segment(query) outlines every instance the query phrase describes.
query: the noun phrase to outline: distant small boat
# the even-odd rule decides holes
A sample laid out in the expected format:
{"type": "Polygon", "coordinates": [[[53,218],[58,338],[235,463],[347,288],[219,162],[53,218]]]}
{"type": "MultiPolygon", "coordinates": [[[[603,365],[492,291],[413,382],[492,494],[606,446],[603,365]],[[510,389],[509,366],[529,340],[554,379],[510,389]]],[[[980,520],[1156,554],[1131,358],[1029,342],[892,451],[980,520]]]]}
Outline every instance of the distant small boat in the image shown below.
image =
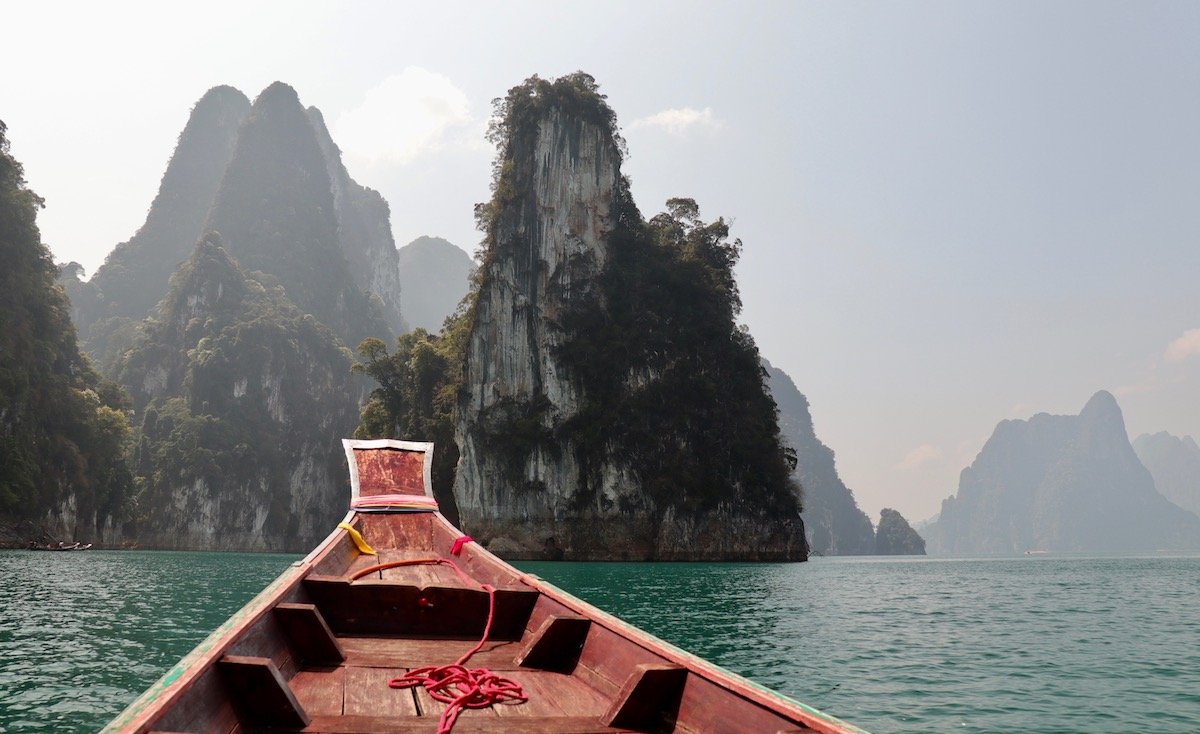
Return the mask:
{"type": "Polygon", "coordinates": [[[1027,549],[1024,553],[1029,556],[1038,555],[1044,555],[1048,553],[1048,551],[1043,549],[1027,549]]]}
{"type": "Polygon", "coordinates": [[[70,544],[60,541],[57,545],[53,544],[47,544],[43,545],[32,541],[26,549],[37,551],[82,551],[92,549],[93,543],[84,544],[77,542],[70,544]]]}
{"type": "Polygon", "coordinates": [[[499,559],[456,529],[436,509],[430,482],[432,444],[383,440],[344,442],[351,475],[352,507],[339,528],[226,622],[103,730],[107,732],[325,732],[332,733],[482,732],[688,732],[865,734],[862,730],[735,675],[656,638],[499,559]]]}

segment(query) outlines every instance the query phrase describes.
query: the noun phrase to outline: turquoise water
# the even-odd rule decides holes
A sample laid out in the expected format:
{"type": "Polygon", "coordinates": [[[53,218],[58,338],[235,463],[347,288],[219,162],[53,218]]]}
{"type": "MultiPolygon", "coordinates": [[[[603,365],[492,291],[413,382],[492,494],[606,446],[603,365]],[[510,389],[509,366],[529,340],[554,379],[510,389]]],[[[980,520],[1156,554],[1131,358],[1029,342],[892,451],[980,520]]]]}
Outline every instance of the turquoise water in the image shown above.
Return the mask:
{"type": "Polygon", "coordinates": [[[1123,734],[1133,731],[1200,733],[1200,558],[1151,558],[1147,559],[1022,557],[1017,559],[959,560],[919,559],[816,559],[804,565],[730,565],[524,564],[532,572],[684,648],[873,732],[1076,732],[1123,734]]]}
{"type": "Polygon", "coordinates": [[[273,555],[127,551],[46,552],[0,551],[0,732],[94,732],[108,722],[179,659],[286,568],[297,556],[273,555]]]}
{"type": "MultiPolygon", "coordinates": [[[[976,560],[902,559],[818,559],[806,564],[575,564],[521,563],[522,567],[688,650],[874,732],[1076,732],[1126,734],[1130,731],[1200,733],[1200,558],[1033,558],[976,560]]],[[[221,622],[285,568],[294,556],[199,553],[97,552],[59,554],[12,551],[0,555],[0,732],[85,732],[97,730],[221,622]]]]}

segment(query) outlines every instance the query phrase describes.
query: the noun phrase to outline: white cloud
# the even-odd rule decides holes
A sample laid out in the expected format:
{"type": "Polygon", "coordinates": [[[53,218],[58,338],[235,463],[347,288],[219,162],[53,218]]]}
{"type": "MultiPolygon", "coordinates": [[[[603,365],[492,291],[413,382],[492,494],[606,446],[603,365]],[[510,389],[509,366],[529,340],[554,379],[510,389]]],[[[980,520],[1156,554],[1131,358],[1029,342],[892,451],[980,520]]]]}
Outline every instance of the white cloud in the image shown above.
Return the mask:
{"type": "Polygon", "coordinates": [[[916,469],[929,462],[938,459],[942,457],[942,452],[938,447],[931,444],[923,444],[911,450],[896,467],[898,469],[908,471],[916,469]]]}
{"type": "Polygon", "coordinates": [[[1185,331],[1182,335],[1170,343],[1167,347],[1164,356],[1167,362],[1181,362],[1191,357],[1200,355],[1200,328],[1185,331]]]}
{"type": "Polygon", "coordinates": [[[368,91],[361,105],[341,114],[334,125],[334,139],[345,153],[372,162],[407,163],[423,154],[451,146],[476,147],[471,141],[478,127],[472,117],[468,97],[447,76],[416,66],[408,66],[398,75],[390,76],[368,91]]]}
{"type": "Polygon", "coordinates": [[[656,128],[677,136],[682,136],[694,129],[712,133],[720,130],[724,126],[724,122],[715,117],[710,106],[700,110],[689,107],[674,109],[668,109],[649,116],[635,120],[628,126],[631,131],[641,128],[656,128]]]}

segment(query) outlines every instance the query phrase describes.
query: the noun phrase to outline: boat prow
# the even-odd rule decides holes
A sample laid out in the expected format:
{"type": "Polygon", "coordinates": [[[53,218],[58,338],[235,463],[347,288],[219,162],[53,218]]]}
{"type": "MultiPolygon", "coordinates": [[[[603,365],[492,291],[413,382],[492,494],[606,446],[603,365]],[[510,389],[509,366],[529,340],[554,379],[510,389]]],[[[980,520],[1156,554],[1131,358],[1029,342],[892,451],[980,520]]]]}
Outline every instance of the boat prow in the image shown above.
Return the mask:
{"type": "Polygon", "coordinates": [[[345,441],[352,483],[352,506],[343,523],[303,560],[297,562],[164,676],[106,728],[104,732],[232,732],[275,731],[344,733],[459,732],[821,732],[825,734],[864,734],[859,729],[731,673],[660,640],[502,561],[466,537],[435,510],[430,484],[431,444],[393,441],[345,441]],[[434,678],[463,675],[459,668],[472,676],[439,686],[434,678]],[[463,693],[472,685],[486,701],[463,693]]]}

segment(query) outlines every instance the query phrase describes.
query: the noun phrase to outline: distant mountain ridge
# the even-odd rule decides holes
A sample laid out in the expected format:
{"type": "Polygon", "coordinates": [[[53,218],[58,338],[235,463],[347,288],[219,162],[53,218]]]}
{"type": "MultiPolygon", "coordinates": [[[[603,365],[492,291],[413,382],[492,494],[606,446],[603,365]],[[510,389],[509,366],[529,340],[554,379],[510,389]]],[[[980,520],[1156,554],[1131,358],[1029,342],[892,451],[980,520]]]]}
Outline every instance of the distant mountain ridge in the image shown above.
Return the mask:
{"type": "Polygon", "coordinates": [[[1153,434],[1143,434],[1134,441],[1133,447],[1142,463],[1150,471],[1159,492],[1168,499],[1190,512],[1200,515],[1200,447],[1191,436],[1177,437],[1165,432],[1153,434]]]}
{"type": "Polygon", "coordinates": [[[971,466],[962,471],[957,495],[943,501],[939,518],[925,530],[931,552],[949,554],[1012,554],[1034,549],[1063,552],[1140,552],[1160,550],[1191,550],[1200,548],[1200,518],[1181,509],[1159,494],[1149,471],[1142,465],[1129,442],[1120,408],[1111,394],[1100,390],[1088,402],[1078,416],[1035,415],[1028,420],[1002,420],[971,466]]]}
{"type": "Polygon", "coordinates": [[[437,237],[421,236],[399,249],[398,268],[405,317],[412,328],[423,328],[433,333],[440,330],[446,317],[452,314],[470,287],[470,277],[476,265],[466,252],[444,239],[437,237]]]}
{"type": "Polygon", "coordinates": [[[870,555],[876,552],[875,531],[868,516],[858,507],[852,491],[843,483],[836,471],[834,452],[822,443],[816,436],[808,401],[785,372],[763,359],[763,365],[767,373],[770,391],[778,407],[780,432],[784,442],[796,452],[797,464],[795,474],[799,480],[803,501],[803,516],[811,552],[820,555],[870,555]]]}

